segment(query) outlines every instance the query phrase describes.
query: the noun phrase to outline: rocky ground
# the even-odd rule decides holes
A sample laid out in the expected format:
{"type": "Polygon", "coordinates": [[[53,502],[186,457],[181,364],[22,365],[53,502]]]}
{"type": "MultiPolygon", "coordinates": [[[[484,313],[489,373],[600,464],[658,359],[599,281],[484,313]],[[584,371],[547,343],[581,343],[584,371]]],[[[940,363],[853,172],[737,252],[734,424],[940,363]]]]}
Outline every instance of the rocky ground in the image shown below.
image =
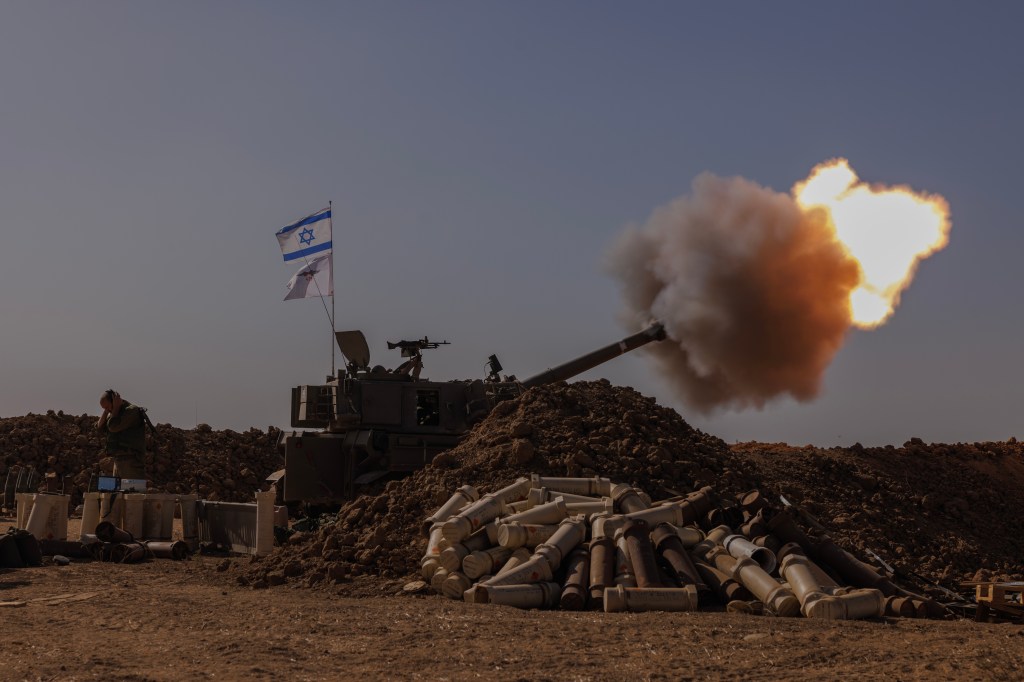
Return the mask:
{"type": "MultiPolygon", "coordinates": [[[[657,499],[712,485],[724,501],[757,487],[774,500],[780,493],[813,513],[839,543],[863,557],[869,548],[898,566],[951,586],[970,578],[1021,578],[1024,551],[1016,522],[1024,516],[1024,449],[1016,441],[929,445],[913,438],[901,447],[828,449],[759,443],[731,445],[690,427],[680,415],[633,391],[598,381],[531,389],[520,400],[502,404],[457,447],[407,479],[382,483],[343,507],[332,523],[299,535],[265,559],[197,557],[185,563],[159,561],[129,566],[76,562],[70,566],[0,571],[0,602],[21,602],[20,606],[0,606],[5,679],[181,679],[194,677],[333,679],[345,674],[375,679],[750,679],[793,679],[855,677],[1020,679],[1024,670],[1024,629],[1020,626],[910,620],[832,623],[712,612],[624,614],[522,611],[403,592],[403,585],[416,577],[425,542],[420,523],[464,483],[488,492],[526,474],[600,476],[637,485],[657,499]]],[[[280,466],[275,430],[238,432],[159,426],[162,439],[150,446],[156,486],[173,492],[198,488],[204,496],[247,501],[264,476],[280,466]]],[[[82,486],[105,467],[91,417],[51,413],[0,420],[0,481],[11,467],[28,463],[82,486]]],[[[12,519],[0,519],[1,533],[12,519]]]]}
{"type": "Polygon", "coordinates": [[[257,591],[237,587],[232,577],[245,569],[246,559],[225,560],[203,556],[181,564],[167,560],[135,565],[83,564],[0,572],[0,601],[23,601],[24,607],[0,607],[4,680],[169,680],[222,679],[333,680],[348,678],[375,680],[659,680],[956,679],[1019,680],[1024,673],[1024,627],[957,621],[828,622],[715,613],[606,614],[598,612],[542,612],[456,602],[437,597],[381,595],[376,598],[353,599],[300,588],[257,591]]]}
{"type": "Polygon", "coordinates": [[[1024,447],[1014,441],[947,445],[923,443],[916,438],[899,448],[796,448],[781,444],[750,443],[733,446],[689,426],[679,414],[632,390],[597,381],[533,388],[516,401],[501,404],[460,446],[438,457],[431,466],[403,480],[389,482],[342,507],[336,522],[297,537],[255,566],[243,580],[260,587],[290,582],[313,586],[345,585],[364,574],[396,579],[415,577],[425,545],[421,523],[460,486],[468,483],[487,493],[531,473],[559,476],[602,476],[637,486],[657,499],[711,485],[724,500],[757,487],[775,501],[780,493],[813,513],[839,543],[864,558],[869,549],[890,563],[952,586],[965,579],[993,577],[1023,579],[1024,542],[1016,530],[1024,512],[1024,447]]]}
{"type": "MultiPolygon", "coordinates": [[[[157,435],[147,432],[147,468],[155,490],[173,493],[198,491],[206,500],[251,501],[267,475],[283,466],[283,458],[275,448],[279,429],[272,427],[265,431],[253,428],[241,433],[229,430],[217,431],[202,423],[193,430],[178,429],[168,424],[156,424],[157,435]]],[[[76,496],[87,490],[92,476],[113,471],[113,461],[102,456],[104,439],[95,429],[96,415],[72,415],[50,411],[45,413],[0,419],[0,485],[15,466],[32,467],[42,476],[51,475],[65,480],[65,490],[76,496]]]]}

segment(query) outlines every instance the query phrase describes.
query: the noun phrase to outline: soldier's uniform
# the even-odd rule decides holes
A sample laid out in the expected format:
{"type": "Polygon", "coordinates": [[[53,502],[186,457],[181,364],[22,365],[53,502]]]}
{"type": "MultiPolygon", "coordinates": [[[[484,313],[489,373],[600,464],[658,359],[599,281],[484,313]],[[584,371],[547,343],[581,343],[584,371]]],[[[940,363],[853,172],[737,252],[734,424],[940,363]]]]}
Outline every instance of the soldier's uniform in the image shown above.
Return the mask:
{"type": "Polygon", "coordinates": [[[99,430],[106,433],[106,455],[114,458],[114,475],[124,478],[137,479],[146,479],[145,462],[146,445],[144,412],[141,408],[125,401],[117,416],[108,416],[106,422],[99,426],[99,430]]]}

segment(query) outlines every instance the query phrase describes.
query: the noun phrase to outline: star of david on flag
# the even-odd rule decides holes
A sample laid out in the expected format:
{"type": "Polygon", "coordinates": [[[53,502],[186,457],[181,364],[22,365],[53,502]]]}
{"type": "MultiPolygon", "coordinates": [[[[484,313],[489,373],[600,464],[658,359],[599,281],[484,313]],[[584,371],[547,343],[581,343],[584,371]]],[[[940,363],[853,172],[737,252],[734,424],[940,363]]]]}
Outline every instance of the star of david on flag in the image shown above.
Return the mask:
{"type": "Polygon", "coordinates": [[[308,216],[280,230],[276,234],[282,251],[284,262],[332,253],[331,217],[331,209],[327,208],[308,216]]]}

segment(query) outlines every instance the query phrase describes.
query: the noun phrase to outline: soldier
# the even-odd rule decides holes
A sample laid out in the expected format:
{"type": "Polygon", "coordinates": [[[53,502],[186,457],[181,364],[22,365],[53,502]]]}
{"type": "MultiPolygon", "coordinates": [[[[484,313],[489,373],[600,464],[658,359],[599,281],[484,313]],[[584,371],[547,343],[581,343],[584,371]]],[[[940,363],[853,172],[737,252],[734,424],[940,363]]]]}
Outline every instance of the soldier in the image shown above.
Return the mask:
{"type": "Polygon", "coordinates": [[[109,389],[100,397],[100,405],[104,411],[96,423],[97,430],[106,434],[105,454],[114,458],[114,475],[124,478],[135,479],[146,479],[145,462],[145,452],[146,444],[145,433],[146,419],[143,409],[126,401],[114,389],[109,389]]]}

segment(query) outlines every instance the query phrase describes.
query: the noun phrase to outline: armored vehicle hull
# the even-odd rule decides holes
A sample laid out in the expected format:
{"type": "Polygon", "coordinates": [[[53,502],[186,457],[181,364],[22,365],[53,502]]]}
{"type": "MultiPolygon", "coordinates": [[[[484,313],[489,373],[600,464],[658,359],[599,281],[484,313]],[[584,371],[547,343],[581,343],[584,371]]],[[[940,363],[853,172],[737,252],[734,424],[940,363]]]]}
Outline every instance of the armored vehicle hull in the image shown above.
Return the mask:
{"type": "Polygon", "coordinates": [[[395,370],[369,366],[369,353],[362,332],[337,332],[338,342],[349,364],[321,385],[305,385],[292,388],[291,427],[318,430],[284,432],[278,444],[285,457],[285,469],[273,477],[283,502],[330,506],[352,498],[359,486],[389,475],[401,475],[425,467],[438,454],[457,445],[477,422],[484,418],[498,402],[515,398],[530,387],[567,379],[620,355],[666,337],[661,323],[654,323],[647,329],[523,381],[510,377],[499,378],[500,365],[493,355],[490,360],[491,374],[487,379],[439,382],[418,379],[422,366],[421,351],[447,342],[403,341],[388,346],[400,349],[409,360],[395,370]]]}

